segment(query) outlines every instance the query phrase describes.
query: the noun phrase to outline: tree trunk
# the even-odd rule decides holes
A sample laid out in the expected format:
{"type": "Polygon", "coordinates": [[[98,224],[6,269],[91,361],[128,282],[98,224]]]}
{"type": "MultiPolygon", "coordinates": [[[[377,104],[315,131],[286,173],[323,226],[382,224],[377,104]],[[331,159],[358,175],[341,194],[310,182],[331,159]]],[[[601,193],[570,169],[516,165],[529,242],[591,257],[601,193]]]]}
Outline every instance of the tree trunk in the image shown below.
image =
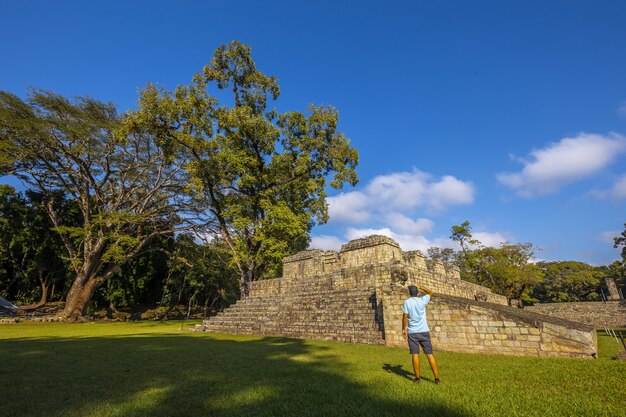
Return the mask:
{"type": "Polygon", "coordinates": [[[48,281],[48,276],[44,279],[42,275],[42,273],[40,273],[39,279],[41,287],[41,291],[42,291],[40,300],[38,304],[38,306],[42,306],[47,303],[48,291],[49,284],[48,281]]]}
{"type": "Polygon", "coordinates": [[[249,295],[249,283],[246,277],[247,276],[243,276],[241,280],[240,287],[240,298],[243,299],[247,298],[249,295]]]}
{"type": "Polygon", "coordinates": [[[85,310],[95,291],[100,283],[96,277],[92,277],[85,280],[78,279],[74,282],[67,295],[66,300],[65,308],[64,312],[68,320],[73,321],[79,320],[83,317],[85,310]]]}
{"type": "Polygon", "coordinates": [[[209,293],[207,290],[207,293],[205,297],[203,308],[203,317],[205,318],[207,317],[209,300],[209,293]]]}
{"type": "Polygon", "coordinates": [[[198,293],[198,291],[196,291],[189,300],[188,305],[187,313],[186,318],[189,319],[191,314],[192,306],[192,304],[194,300],[198,293]]]}
{"type": "Polygon", "coordinates": [[[39,274],[39,278],[41,290],[41,295],[39,303],[23,306],[22,305],[21,309],[26,311],[35,310],[42,306],[46,304],[47,300],[49,283],[48,282],[48,277],[43,278],[43,274],[41,271],[39,274]]]}
{"type": "Polygon", "coordinates": [[[253,268],[247,267],[245,268],[240,268],[241,272],[242,270],[240,285],[240,299],[244,299],[248,297],[250,293],[250,284],[256,280],[256,272],[253,268]]]}

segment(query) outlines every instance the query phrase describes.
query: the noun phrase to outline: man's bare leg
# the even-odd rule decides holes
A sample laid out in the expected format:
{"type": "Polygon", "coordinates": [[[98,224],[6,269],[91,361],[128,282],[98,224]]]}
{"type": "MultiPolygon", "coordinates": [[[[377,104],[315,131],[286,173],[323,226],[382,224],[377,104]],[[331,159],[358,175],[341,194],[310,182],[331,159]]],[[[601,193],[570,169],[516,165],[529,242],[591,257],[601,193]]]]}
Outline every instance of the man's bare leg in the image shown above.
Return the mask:
{"type": "MultiPolygon", "coordinates": [[[[438,367],[434,354],[426,354],[427,358],[434,375],[434,379],[439,379],[439,374],[438,367]]],[[[418,360],[418,366],[419,364],[419,358],[418,360]]],[[[418,355],[413,355],[416,356],[418,355]]]]}
{"type": "Polygon", "coordinates": [[[412,362],[414,370],[415,378],[419,379],[420,377],[420,363],[419,354],[412,354],[412,362]]]}

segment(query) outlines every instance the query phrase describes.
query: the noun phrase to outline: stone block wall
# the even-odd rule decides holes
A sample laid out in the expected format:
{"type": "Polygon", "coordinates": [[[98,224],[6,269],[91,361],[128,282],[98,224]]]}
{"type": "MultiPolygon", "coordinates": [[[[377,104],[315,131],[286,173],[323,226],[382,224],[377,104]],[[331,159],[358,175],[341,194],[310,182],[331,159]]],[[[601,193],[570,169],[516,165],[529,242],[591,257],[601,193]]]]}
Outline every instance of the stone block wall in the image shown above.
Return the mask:
{"type": "Polygon", "coordinates": [[[401,336],[402,303],[408,296],[407,286],[413,284],[428,287],[437,294],[428,310],[435,346],[441,350],[541,356],[592,357],[596,354],[595,329],[586,325],[510,307],[506,297],[493,293],[487,288],[461,280],[458,269],[446,269],[443,264],[428,262],[420,251],[403,252],[395,241],[383,236],[372,236],[367,238],[354,240],[343,246],[340,251],[307,250],[284,259],[282,278],[252,282],[250,288],[250,296],[199,326],[198,330],[283,336],[405,346],[401,336]]]}
{"type": "Polygon", "coordinates": [[[524,310],[548,315],[582,323],[599,328],[605,327],[614,328],[626,328],[626,303],[618,301],[609,301],[605,302],[574,302],[552,303],[543,303],[525,307],[524,310]]]}
{"type": "MultiPolygon", "coordinates": [[[[516,308],[444,295],[434,295],[427,309],[427,316],[434,348],[446,351],[476,353],[592,358],[596,356],[596,333],[592,327],[547,316],[527,312],[516,308]]],[[[385,286],[380,295],[382,299],[385,337],[386,345],[406,347],[407,343],[402,336],[402,305],[408,294],[405,288],[385,286]]]]}
{"type": "Polygon", "coordinates": [[[276,292],[285,294],[304,286],[311,291],[321,288],[379,287],[391,282],[393,271],[401,271],[405,278],[405,285],[419,284],[432,288],[435,292],[473,299],[480,298],[490,302],[506,305],[508,301],[505,296],[494,294],[488,288],[461,280],[458,268],[446,269],[443,264],[427,262],[426,257],[419,251],[403,252],[396,241],[384,236],[372,236],[354,240],[342,246],[340,252],[316,250],[307,250],[285,258],[283,262],[283,278],[255,282],[251,284],[251,295],[264,295],[276,292]],[[302,279],[306,281],[299,284],[302,279]]]}

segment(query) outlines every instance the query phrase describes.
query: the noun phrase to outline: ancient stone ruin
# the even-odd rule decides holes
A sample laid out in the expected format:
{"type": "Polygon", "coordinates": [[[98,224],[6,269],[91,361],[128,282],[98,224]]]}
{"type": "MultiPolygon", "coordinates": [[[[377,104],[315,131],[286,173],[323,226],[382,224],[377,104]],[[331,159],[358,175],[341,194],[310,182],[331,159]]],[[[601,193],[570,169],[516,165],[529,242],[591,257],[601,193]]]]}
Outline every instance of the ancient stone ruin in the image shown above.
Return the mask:
{"type": "Polygon", "coordinates": [[[443,264],[429,262],[420,251],[403,252],[395,241],[383,236],[372,236],[351,241],[337,251],[306,250],[283,260],[283,277],[252,283],[249,297],[240,301],[197,327],[201,331],[262,335],[271,335],[395,346],[406,346],[401,334],[402,303],[408,296],[407,286],[413,284],[426,286],[436,292],[427,310],[434,348],[445,351],[518,355],[557,356],[589,358],[596,356],[597,348],[595,328],[588,325],[532,312],[510,306],[506,297],[493,293],[487,288],[461,280],[458,269],[445,269],[443,264]]]}

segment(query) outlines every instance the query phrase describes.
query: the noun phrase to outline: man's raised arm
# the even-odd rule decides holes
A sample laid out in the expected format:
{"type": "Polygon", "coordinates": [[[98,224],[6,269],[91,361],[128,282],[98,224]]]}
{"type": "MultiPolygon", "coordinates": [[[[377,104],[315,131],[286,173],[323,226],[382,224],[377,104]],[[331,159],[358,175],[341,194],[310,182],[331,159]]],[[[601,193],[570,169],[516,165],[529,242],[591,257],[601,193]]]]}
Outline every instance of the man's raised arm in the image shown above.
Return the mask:
{"type": "Polygon", "coordinates": [[[418,290],[419,289],[423,291],[430,296],[432,296],[433,292],[433,291],[427,288],[422,286],[418,286],[418,290]]]}

